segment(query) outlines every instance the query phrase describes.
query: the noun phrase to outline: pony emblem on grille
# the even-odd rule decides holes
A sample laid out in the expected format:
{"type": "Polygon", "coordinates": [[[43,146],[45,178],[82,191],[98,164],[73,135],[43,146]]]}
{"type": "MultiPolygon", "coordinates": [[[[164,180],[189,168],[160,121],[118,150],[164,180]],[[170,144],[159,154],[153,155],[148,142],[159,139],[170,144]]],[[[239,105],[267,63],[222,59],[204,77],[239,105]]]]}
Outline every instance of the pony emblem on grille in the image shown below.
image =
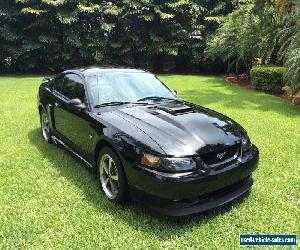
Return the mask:
{"type": "Polygon", "coordinates": [[[223,153],[218,153],[217,156],[217,158],[221,160],[224,156],[225,156],[226,152],[221,152],[223,153]]]}

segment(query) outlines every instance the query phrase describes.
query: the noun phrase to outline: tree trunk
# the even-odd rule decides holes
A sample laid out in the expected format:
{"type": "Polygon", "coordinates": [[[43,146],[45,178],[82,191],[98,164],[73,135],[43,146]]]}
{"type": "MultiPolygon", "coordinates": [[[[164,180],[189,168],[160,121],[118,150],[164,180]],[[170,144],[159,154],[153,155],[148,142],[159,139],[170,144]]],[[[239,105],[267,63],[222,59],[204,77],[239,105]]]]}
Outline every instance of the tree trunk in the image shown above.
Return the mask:
{"type": "Polygon", "coordinates": [[[239,60],[237,60],[235,64],[235,68],[236,74],[237,79],[239,79],[239,60]]]}
{"type": "Polygon", "coordinates": [[[230,61],[228,59],[227,66],[227,70],[226,75],[229,76],[230,66],[230,61]]]}

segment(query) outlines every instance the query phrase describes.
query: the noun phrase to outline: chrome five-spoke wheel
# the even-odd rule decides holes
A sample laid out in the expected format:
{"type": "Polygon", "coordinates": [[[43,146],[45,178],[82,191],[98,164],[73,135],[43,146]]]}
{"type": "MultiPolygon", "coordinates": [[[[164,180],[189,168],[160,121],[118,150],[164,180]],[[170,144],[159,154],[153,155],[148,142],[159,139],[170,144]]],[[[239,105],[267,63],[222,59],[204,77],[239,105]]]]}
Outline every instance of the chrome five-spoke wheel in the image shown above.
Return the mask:
{"type": "Polygon", "coordinates": [[[40,116],[41,121],[41,125],[42,135],[45,141],[46,140],[47,142],[51,142],[50,124],[49,121],[48,116],[45,110],[42,110],[41,113],[41,118],[40,116]]]}
{"type": "Polygon", "coordinates": [[[118,171],[116,167],[115,163],[111,156],[108,154],[103,154],[100,160],[100,167],[99,165],[100,173],[100,179],[103,190],[108,198],[113,199],[117,197],[119,190],[119,180],[118,171]]]}
{"type": "Polygon", "coordinates": [[[98,173],[102,190],[108,198],[117,204],[123,204],[129,200],[129,195],[126,178],[123,166],[121,160],[112,148],[108,147],[104,147],[99,153],[98,158],[98,173]]]}

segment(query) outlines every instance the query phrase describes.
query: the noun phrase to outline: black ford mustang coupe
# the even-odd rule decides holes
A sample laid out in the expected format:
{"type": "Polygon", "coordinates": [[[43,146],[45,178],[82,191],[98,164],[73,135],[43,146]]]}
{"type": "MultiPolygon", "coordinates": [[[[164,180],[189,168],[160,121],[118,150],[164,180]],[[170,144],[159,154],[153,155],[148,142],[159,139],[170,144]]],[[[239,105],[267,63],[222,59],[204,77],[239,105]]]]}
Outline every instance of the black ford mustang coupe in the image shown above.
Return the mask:
{"type": "Polygon", "coordinates": [[[258,149],[250,141],[244,129],[230,118],[211,110],[179,99],[176,94],[150,73],[142,70],[119,68],[85,68],[65,71],[54,78],[45,78],[39,89],[38,96],[38,109],[40,116],[42,136],[48,142],[54,142],[67,148],[98,173],[101,188],[108,199],[120,204],[131,198],[139,201],[167,215],[178,216],[202,212],[229,202],[245,194],[251,187],[253,182],[251,176],[258,163],[258,149]]]}

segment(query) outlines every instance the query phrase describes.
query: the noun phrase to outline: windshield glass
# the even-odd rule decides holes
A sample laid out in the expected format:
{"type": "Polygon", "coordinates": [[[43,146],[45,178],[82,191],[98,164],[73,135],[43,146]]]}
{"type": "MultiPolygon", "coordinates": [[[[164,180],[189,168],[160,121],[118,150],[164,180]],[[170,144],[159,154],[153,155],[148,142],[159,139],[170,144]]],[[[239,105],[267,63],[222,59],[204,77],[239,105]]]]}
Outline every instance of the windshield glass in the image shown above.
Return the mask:
{"type": "Polygon", "coordinates": [[[170,99],[177,99],[175,95],[153,75],[149,73],[128,73],[121,72],[117,73],[106,73],[99,75],[95,75],[87,77],[87,81],[90,89],[92,99],[92,103],[94,106],[112,102],[136,102],[146,97],[160,97],[170,99]]]}

